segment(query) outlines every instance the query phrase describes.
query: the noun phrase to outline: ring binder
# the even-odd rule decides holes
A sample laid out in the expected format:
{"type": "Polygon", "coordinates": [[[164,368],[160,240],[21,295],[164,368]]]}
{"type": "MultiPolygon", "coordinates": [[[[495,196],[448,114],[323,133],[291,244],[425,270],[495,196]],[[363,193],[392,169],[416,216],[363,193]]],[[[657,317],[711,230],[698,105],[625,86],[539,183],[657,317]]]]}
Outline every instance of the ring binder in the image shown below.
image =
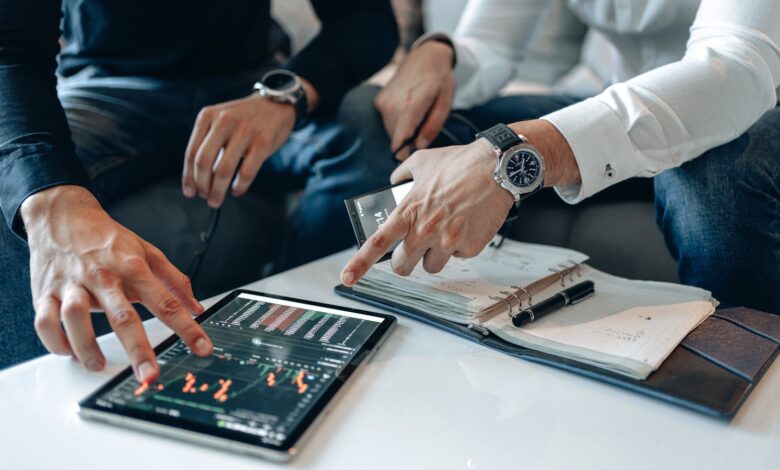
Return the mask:
{"type": "Polygon", "coordinates": [[[560,278],[561,286],[564,287],[565,287],[565,277],[563,273],[563,271],[556,270],[553,268],[548,268],[548,270],[555,274],[557,274],[560,278]]]}
{"type": "Polygon", "coordinates": [[[512,312],[513,310],[512,302],[505,298],[494,296],[490,296],[489,298],[493,300],[500,301],[501,301],[507,304],[510,318],[513,314],[512,312]]]}
{"type": "MultiPolygon", "coordinates": [[[[520,286],[514,286],[513,284],[512,288],[521,291],[526,294],[526,297],[530,306],[532,303],[532,295],[529,290],[524,287],[520,286]]],[[[520,305],[522,308],[522,301],[520,305]]]]}
{"type": "MultiPolygon", "coordinates": [[[[522,310],[522,301],[517,294],[513,293],[509,291],[500,291],[501,294],[506,295],[513,298],[517,300],[518,306],[518,311],[522,310]]],[[[510,312],[509,314],[508,314],[511,319],[512,315],[510,312]]],[[[515,288],[514,286],[510,286],[510,287],[515,288]]]]}
{"type": "MultiPolygon", "coordinates": [[[[489,296],[490,299],[506,303],[509,308],[507,315],[511,318],[513,317],[514,307],[510,299],[513,298],[517,301],[518,312],[523,311],[523,300],[527,299],[529,309],[533,303],[533,296],[531,291],[528,287],[534,288],[532,284],[527,287],[517,285],[508,286],[516,292],[505,290],[498,291],[503,295],[508,297],[489,296]],[[523,293],[525,297],[521,297],[518,293],[523,293]]],[[[559,263],[557,265],[563,269],[557,270],[553,268],[547,268],[550,272],[558,276],[563,287],[566,287],[566,277],[572,284],[575,280],[573,276],[582,277],[581,270],[581,264],[569,259],[570,265],[559,263]]],[[[537,287],[535,289],[537,292],[541,289],[537,287]]],[[[540,287],[542,288],[546,287],[550,284],[540,287]]]]}

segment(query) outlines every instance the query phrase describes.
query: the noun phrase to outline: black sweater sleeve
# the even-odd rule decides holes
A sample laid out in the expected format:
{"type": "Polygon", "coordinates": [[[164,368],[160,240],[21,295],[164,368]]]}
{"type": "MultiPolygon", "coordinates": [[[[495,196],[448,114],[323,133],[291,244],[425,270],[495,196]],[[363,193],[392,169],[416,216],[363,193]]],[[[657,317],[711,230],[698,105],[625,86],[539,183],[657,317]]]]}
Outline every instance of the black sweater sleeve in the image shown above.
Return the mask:
{"type": "Polygon", "coordinates": [[[54,185],[73,184],[88,187],[89,179],[83,166],[76,157],[65,115],[56,93],[56,57],[59,47],[60,2],[52,0],[0,0],[0,208],[7,224],[19,235],[25,237],[18,212],[21,204],[28,196],[54,185]]]}
{"type": "Polygon", "coordinates": [[[321,22],[321,29],[317,36],[298,54],[287,63],[286,67],[310,82],[320,96],[322,109],[332,109],[337,107],[343,96],[351,89],[380,69],[390,61],[398,43],[398,31],[390,0],[310,0],[321,22]]]}

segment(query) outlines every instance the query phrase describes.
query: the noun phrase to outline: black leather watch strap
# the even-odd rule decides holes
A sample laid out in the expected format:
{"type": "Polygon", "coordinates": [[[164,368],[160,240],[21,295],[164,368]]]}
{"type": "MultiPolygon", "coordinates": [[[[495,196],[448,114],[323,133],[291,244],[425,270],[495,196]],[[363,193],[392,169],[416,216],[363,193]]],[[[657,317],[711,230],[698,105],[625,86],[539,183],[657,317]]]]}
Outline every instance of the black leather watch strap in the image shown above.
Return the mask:
{"type": "Polygon", "coordinates": [[[523,140],[510,128],[504,124],[498,124],[488,129],[480,132],[476,136],[476,138],[484,137],[495,147],[499,149],[502,153],[514,146],[523,142],[523,140]]]}
{"type": "Polygon", "coordinates": [[[309,123],[308,104],[307,93],[306,95],[305,87],[302,86],[296,100],[294,104],[296,119],[295,124],[293,130],[298,130],[305,126],[309,123]]]}

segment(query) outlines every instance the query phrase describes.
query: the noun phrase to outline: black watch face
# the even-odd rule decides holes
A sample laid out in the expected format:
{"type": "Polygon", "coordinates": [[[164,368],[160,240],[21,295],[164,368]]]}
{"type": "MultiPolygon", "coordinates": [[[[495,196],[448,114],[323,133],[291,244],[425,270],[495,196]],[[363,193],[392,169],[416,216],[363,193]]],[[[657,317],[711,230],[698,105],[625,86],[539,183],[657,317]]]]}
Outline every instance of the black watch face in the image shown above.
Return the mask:
{"type": "Polygon", "coordinates": [[[522,188],[530,186],[537,180],[540,175],[541,170],[539,157],[534,153],[528,150],[519,150],[508,159],[506,169],[506,174],[509,181],[515,186],[522,188]]]}
{"type": "Polygon", "coordinates": [[[263,85],[273,90],[280,92],[285,92],[293,90],[297,83],[293,74],[282,72],[274,72],[265,76],[263,80],[263,85]]]}

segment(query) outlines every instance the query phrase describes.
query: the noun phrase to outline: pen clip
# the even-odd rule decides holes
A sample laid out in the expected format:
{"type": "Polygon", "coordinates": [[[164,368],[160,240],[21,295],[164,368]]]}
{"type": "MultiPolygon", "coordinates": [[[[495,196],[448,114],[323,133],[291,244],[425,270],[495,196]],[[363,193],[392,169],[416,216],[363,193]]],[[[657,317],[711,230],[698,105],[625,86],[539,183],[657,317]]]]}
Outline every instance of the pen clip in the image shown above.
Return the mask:
{"type": "Polygon", "coordinates": [[[594,295],[595,294],[595,290],[594,292],[591,292],[584,296],[576,300],[571,302],[570,305],[574,305],[581,302],[586,299],[594,295]]]}

